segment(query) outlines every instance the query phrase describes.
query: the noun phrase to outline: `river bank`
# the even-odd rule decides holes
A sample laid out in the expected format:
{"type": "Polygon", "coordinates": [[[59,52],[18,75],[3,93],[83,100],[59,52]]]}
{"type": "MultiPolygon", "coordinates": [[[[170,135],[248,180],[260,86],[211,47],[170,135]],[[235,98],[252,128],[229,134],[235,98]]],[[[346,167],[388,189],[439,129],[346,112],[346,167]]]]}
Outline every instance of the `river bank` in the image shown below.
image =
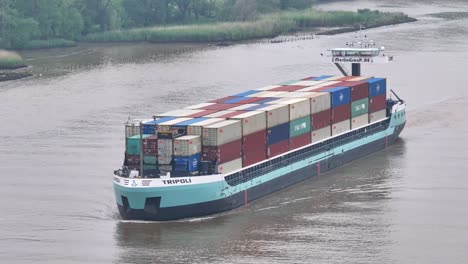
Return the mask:
{"type": "MultiPolygon", "coordinates": [[[[154,43],[189,43],[201,43],[241,41],[263,38],[271,38],[283,34],[290,34],[296,32],[317,28],[330,27],[344,27],[341,31],[335,33],[341,33],[355,30],[361,26],[366,28],[375,27],[411,22],[417,20],[402,13],[390,12],[381,12],[376,10],[362,9],[356,12],[346,11],[323,11],[312,9],[297,11],[289,11],[260,16],[256,21],[225,23],[204,24],[196,25],[184,25],[161,27],[150,27],[90,34],[82,40],[86,42],[98,42],[102,43],[113,42],[129,42],[146,41],[154,43]]],[[[329,34],[334,31],[325,31],[329,34]]],[[[322,32],[316,32],[319,34],[326,34],[322,32]]]]}

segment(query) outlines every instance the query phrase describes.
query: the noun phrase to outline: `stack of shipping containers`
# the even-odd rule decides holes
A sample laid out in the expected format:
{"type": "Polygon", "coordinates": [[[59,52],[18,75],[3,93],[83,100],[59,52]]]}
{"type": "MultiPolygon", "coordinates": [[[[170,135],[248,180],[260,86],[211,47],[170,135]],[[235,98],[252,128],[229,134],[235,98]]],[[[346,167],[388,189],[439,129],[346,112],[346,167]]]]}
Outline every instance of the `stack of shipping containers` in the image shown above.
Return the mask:
{"type": "Polygon", "coordinates": [[[241,124],[242,142],[242,167],[248,166],[266,159],[266,127],[267,123],[266,118],[266,113],[263,111],[247,111],[247,112],[232,116],[230,119],[239,120],[241,124]]]}
{"type": "Polygon", "coordinates": [[[278,104],[280,105],[265,105],[257,110],[266,112],[267,129],[266,138],[267,153],[267,157],[273,157],[289,151],[289,105],[278,104]]]}
{"type": "Polygon", "coordinates": [[[202,151],[203,155],[202,159],[205,161],[212,161],[217,167],[217,171],[220,173],[224,173],[242,168],[242,158],[241,154],[242,150],[242,128],[240,120],[226,120],[205,126],[203,126],[202,132],[202,151]]]}
{"type": "Polygon", "coordinates": [[[142,126],[143,146],[140,146],[140,123],[127,124],[125,129],[126,141],[125,164],[135,168],[139,167],[140,159],[140,151],[142,151],[145,174],[159,171],[164,172],[169,171],[186,175],[196,175],[201,171],[200,163],[204,162],[213,165],[214,172],[227,173],[251,165],[312,143],[317,142],[382,119],[386,117],[386,80],[382,78],[329,76],[325,75],[318,77],[312,77],[297,81],[291,81],[278,85],[267,86],[253,90],[168,112],[155,116],[154,120],[145,120],[142,126]]]}
{"type": "Polygon", "coordinates": [[[372,78],[368,80],[369,86],[369,119],[370,123],[380,120],[386,117],[386,78],[372,78]]]}
{"type": "Polygon", "coordinates": [[[191,175],[195,175],[199,172],[202,146],[201,145],[201,137],[198,135],[186,135],[174,139],[174,166],[173,171],[178,172],[187,173],[191,175]]]}
{"type": "Polygon", "coordinates": [[[346,132],[350,130],[351,115],[350,92],[350,88],[343,86],[339,86],[331,88],[325,89],[322,91],[330,93],[331,101],[331,116],[332,136],[334,136],[346,132]]]}
{"type": "Polygon", "coordinates": [[[359,82],[354,82],[346,82],[346,85],[350,87],[351,105],[351,130],[368,124],[369,118],[368,113],[369,97],[368,99],[369,91],[369,83],[361,81],[359,82]]]}

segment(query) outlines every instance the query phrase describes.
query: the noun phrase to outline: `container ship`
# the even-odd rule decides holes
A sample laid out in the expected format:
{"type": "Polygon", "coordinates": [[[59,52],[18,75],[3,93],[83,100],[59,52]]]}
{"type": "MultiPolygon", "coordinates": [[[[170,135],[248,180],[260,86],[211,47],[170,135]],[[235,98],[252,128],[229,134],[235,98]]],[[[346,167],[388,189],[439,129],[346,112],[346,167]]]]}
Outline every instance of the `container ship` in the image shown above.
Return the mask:
{"type": "Polygon", "coordinates": [[[399,100],[387,99],[387,80],[383,78],[360,76],[360,66],[354,62],[372,62],[383,57],[376,48],[350,48],[331,50],[333,63],[337,63],[337,58],[352,62],[353,76],[321,75],[253,89],[230,96],[155,115],[151,119],[128,122],[125,127],[126,143],[124,165],[121,169],[114,171],[114,189],[117,205],[122,219],[130,219],[163,221],[204,216],[223,212],[246,205],[254,200],[294,184],[326,172],[343,164],[385,148],[395,142],[405,125],[405,102],[395,95],[399,100]]]}

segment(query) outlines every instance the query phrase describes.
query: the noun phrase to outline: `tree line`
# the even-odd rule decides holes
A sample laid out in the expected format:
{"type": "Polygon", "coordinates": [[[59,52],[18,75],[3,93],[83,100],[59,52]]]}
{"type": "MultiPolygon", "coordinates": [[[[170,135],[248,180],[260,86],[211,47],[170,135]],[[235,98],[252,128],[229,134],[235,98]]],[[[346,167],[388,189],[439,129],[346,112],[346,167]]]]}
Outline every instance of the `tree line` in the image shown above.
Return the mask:
{"type": "Polygon", "coordinates": [[[292,9],[304,9],[311,6],[316,0],[0,0],[0,48],[23,48],[33,41],[46,41],[69,40],[77,41],[89,34],[113,30],[164,25],[199,23],[207,23],[221,21],[242,21],[253,20],[260,14],[292,9]]]}

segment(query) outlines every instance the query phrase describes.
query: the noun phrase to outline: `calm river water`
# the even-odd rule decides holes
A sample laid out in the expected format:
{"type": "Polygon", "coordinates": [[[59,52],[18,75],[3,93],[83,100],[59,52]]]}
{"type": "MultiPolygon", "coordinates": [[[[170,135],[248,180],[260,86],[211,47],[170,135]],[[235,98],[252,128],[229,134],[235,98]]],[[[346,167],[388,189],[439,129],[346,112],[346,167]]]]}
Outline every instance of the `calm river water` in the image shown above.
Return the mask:
{"type": "Polygon", "coordinates": [[[260,86],[313,75],[340,73],[331,63],[321,60],[320,54],[324,49],[342,45],[354,34],[344,34],[311,40],[272,44],[245,44],[222,48],[199,46],[192,51],[149,58],[164,49],[185,48],[180,46],[140,44],[105,46],[98,45],[23,53],[43,76],[0,84],[0,170],[2,174],[0,188],[0,263],[324,263],[468,263],[468,253],[468,100],[466,64],[468,60],[468,19],[449,20],[430,18],[427,13],[468,10],[468,2],[422,1],[361,1],[347,4],[335,3],[322,6],[327,9],[366,7],[404,11],[419,18],[419,22],[368,30],[367,34],[384,45],[395,57],[395,63],[363,67],[363,74],[388,77],[389,86],[408,102],[408,122],[399,142],[385,150],[259,200],[245,207],[220,216],[166,223],[157,223],[120,220],[115,204],[112,187],[112,171],[122,164],[124,145],[123,124],[128,117],[147,117],[153,114],[260,86]],[[78,70],[68,70],[66,65],[95,64],[78,70]],[[147,55],[147,59],[127,59],[147,55]]]}

